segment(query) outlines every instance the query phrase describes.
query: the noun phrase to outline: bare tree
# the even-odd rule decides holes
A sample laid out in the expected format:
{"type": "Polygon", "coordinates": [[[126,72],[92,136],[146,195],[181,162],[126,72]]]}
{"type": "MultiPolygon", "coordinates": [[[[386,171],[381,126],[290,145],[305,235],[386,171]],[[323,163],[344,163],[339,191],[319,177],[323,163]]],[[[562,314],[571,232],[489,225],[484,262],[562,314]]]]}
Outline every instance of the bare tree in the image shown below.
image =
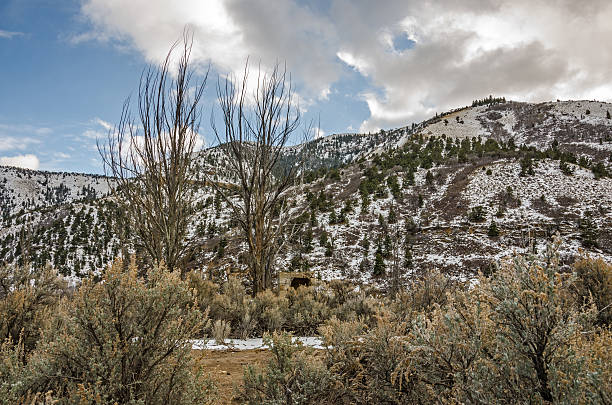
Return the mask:
{"type": "MultiPolygon", "coordinates": [[[[218,83],[217,92],[224,125],[222,131],[218,131],[213,117],[212,125],[220,150],[228,162],[226,175],[236,180],[238,188],[228,188],[210,178],[208,182],[223,196],[240,228],[247,247],[246,252],[248,269],[254,295],[272,286],[274,261],[278,253],[297,228],[289,219],[295,212],[290,212],[291,190],[296,190],[303,159],[286,164],[283,158],[283,150],[291,141],[301,122],[299,110],[295,102],[290,78],[287,78],[286,69],[281,69],[278,64],[268,73],[262,73],[260,68],[252,98],[247,93],[249,67],[247,62],[241,83],[232,78],[218,83]]],[[[309,129],[303,133],[309,134],[309,129]]]]}
{"type": "MultiPolygon", "coordinates": [[[[193,162],[201,115],[199,103],[205,87],[208,71],[200,83],[192,85],[194,70],[190,63],[193,37],[186,31],[180,48],[179,41],[172,46],[164,61],[158,66],[152,66],[145,70],[141,76],[138,94],[138,124],[133,114],[130,99],[125,101],[119,123],[109,134],[105,143],[98,143],[98,149],[103,160],[105,173],[113,178],[112,187],[136,237],[134,241],[136,250],[142,252],[154,265],[163,262],[171,269],[181,268],[183,272],[193,253],[194,244],[188,239],[188,226],[194,213],[194,202],[196,187],[193,162]],[[177,61],[173,56],[177,48],[181,50],[177,61]]],[[[123,247],[128,241],[122,240],[123,247]]]]}

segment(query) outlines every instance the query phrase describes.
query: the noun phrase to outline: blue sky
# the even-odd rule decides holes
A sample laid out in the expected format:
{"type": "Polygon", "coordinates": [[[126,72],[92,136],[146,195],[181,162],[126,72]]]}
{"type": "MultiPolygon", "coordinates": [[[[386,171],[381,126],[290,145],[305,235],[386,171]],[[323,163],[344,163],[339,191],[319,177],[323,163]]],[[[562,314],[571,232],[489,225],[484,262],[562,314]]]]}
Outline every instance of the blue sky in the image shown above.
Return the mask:
{"type": "Polygon", "coordinates": [[[574,2],[534,0],[502,0],[434,1],[386,0],[378,3],[365,0],[179,0],[0,0],[0,163],[59,171],[101,172],[95,143],[119,117],[123,100],[137,89],[140,73],[148,63],[157,63],[187,25],[194,31],[194,64],[212,67],[204,101],[204,117],[200,131],[210,143],[208,116],[214,103],[216,75],[240,71],[247,57],[267,68],[277,60],[286,62],[294,80],[306,121],[320,122],[322,133],[365,132],[407,125],[447,109],[469,104],[471,100],[493,94],[524,101],[576,98],[610,100],[609,68],[612,64],[612,31],[608,22],[612,17],[612,5],[609,1],[593,0],[590,7],[577,7],[574,2]],[[598,37],[598,47],[583,46],[598,37]]]}
{"type": "MultiPolygon", "coordinates": [[[[74,37],[91,29],[90,24],[81,14],[81,2],[69,0],[11,0],[0,4],[0,44],[0,89],[0,157],[36,156],[39,165],[24,157],[25,165],[55,171],[101,172],[101,165],[96,146],[96,138],[105,137],[108,126],[118,121],[124,99],[136,92],[141,73],[150,61],[141,54],[113,43],[96,41],[75,41],[74,37]]],[[[361,122],[368,114],[367,104],[355,95],[367,84],[367,80],[349,67],[345,67],[345,74],[334,84],[329,98],[308,109],[303,118],[322,122],[321,129],[327,134],[358,129],[361,122]]],[[[204,112],[201,129],[208,142],[212,142],[208,117],[215,100],[215,85],[218,72],[213,66],[203,102],[204,112]]]]}

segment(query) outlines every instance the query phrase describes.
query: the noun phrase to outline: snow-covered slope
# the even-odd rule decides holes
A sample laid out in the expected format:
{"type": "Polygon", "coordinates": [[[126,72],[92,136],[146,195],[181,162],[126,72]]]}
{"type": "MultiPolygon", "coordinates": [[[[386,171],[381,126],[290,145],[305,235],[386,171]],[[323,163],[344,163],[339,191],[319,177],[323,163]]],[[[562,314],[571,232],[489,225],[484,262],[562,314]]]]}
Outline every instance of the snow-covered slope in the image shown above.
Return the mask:
{"type": "Polygon", "coordinates": [[[36,171],[4,166],[0,166],[0,201],[2,209],[2,215],[7,216],[13,215],[22,210],[31,210],[41,207],[47,207],[52,205],[68,203],[78,200],[87,199],[91,200],[103,197],[108,191],[108,184],[106,178],[102,176],[76,173],[36,171]]]}
{"type": "MultiPolygon", "coordinates": [[[[511,102],[458,109],[417,124],[374,134],[337,134],[285,149],[285,165],[304,155],[309,158],[308,168],[317,170],[298,195],[295,208],[303,207],[310,220],[296,237],[289,241],[276,262],[279,269],[310,270],[323,279],[346,278],[387,286],[392,277],[401,278],[436,267],[461,277],[494,268],[496,262],[520,252],[542,249],[558,232],[564,241],[561,251],[565,262],[584,251],[612,260],[612,120],[608,118],[612,105],[593,101],[569,101],[534,104],[511,102]]],[[[113,231],[121,217],[111,198],[101,198],[107,191],[107,180],[97,176],[35,172],[0,167],[0,194],[6,214],[0,233],[0,261],[17,262],[29,253],[31,262],[41,265],[48,260],[65,273],[76,277],[101,268],[121,250],[113,231]]],[[[229,272],[245,270],[241,255],[245,248],[226,204],[202,180],[197,214],[190,233],[201,240],[197,266],[214,278],[225,278],[229,272]]],[[[215,173],[214,181],[235,182],[224,168],[229,164],[217,148],[202,151],[196,164],[201,172],[215,173]]]]}

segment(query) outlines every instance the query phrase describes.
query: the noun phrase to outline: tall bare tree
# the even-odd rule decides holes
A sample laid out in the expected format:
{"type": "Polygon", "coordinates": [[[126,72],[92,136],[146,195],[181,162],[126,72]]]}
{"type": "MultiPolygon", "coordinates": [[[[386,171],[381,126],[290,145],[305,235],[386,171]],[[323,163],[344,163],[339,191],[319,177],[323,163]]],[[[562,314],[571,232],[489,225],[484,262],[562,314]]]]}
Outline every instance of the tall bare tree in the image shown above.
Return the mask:
{"type": "Polygon", "coordinates": [[[283,159],[283,150],[293,139],[301,121],[300,113],[294,98],[294,93],[285,68],[281,69],[278,63],[268,74],[259,70],[253,94],[248,94],[249,67],[247,62],[241,82],[232,77],[219,82],[217,88],[218,98],[223,120],[223,130],[218,131],[213,117],[212,124],[221,153],[226,157],[228,165],[227,176],[237,181],[237,189],[224,187],[211,178],[209,182],[229,205],[240,228],[247,247],[246,252],[248,269],[254,295],[272,286],[275,258],[292,232],[290,205],[291,190],[295,190],[301,170],[300,162],[285,163],[283,159]]]}
{"type": "Polygon", "coordinates": [[[119,123],[109,134],[105,143],[98,142],[98,149],[103,160],[105,173],[114,179],[112,184],[120,205],[124,209],[131,229],[136,237],[134,241],[136,249],[154,264],[165,262],[169,269],[185,268],[193,252],[194,244],[188,239],[188,226],[194,213],[194,201],[196,188],[193,162],[201,116],[200,100],[204,90],[208,71],[199,83],[192,84],[195,69],[189,64],[193,41],[192,37],[186,30],[182,43],[178,42],[172,46],[165,59],[159,66],[151,66],[142,73],[139,86],[137,120],[134,116],[129,98],[125,101],[119,123]]]}

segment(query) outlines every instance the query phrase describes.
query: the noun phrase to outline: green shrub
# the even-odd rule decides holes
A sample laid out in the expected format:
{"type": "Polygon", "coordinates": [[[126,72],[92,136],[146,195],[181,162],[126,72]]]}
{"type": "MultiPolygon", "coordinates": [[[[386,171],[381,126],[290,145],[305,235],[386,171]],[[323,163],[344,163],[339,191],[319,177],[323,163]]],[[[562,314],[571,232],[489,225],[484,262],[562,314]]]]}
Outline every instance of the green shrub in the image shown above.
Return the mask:
{"type": "Polygon", "coordinates": [[[316,333],[318,328],[330,315],[330,310],[325,301],[315,291],[313,287],[308,287],[302,286],[296,289],[289,289],[287,293],[287,298],[289,303],[286,316],[286,329],[300,336],[307,336],[316,333]]]}
{"type": "Polygon", "coordinates": [[[207,402],[210,397],[210,384],[203,374],[202,366],[193,356],[189,339],[201,334],[206,324],[205,315],[200,312],[196,305],[195,297],[187,282],[181,280],[179,271],[170,272],[164,268],[155,268],[149,271],[146,279],[140,278],[134,261],[125,272],[121,261],[117,261],[104,274],[101,282],[97,283],[90,279],[84,281],[70,301],[64,301],[55,319],[29,360],[30,377],[26,386],[32,392],[46,392],[50,390],[68,402],[94,403],[199,404],[207,402]]]}
{"type": "Polygon", "coordinates": [[[273,335],[264,335],[264,343],[271,348],[272,357],[263,372],[250,365],[244,370],[243,385],[239,392],[240,399],[248,404],[296,404],[332,403],[329,395],[332,383],[332,377],[320,359],[313,355],[313,349],[300,347],[300,345],[293,343],[291,335],[285,333],[281,334],[274,333],[273,335]]]}
{"type": "Polygon", "coordinates": [[[21,341],[25,353],[31,352],[40,336],[40,331],[55,310],[61,296],[67,293],[67,283],[58,276],[57,272],[50,267],[46,267],[41,270],[34,269],[29,266],[18,266],[14,267],[2,266],[0,270],[0,344],[9,338],[14,342],[21,341]]]}
{"type": "Polygon", "coordinates": [[[612,266],[601,259],[583,258],[574,263],[573,268],[577,278],[575,287],[579,300],[580,304],[588,304],[591,300],[597,306],[597,324],[604,326],[608,326],[612,325],[612,266]]]}
{"type": "Polygon", "coordinates": [[[271,332],[279,330],[285,325],[289,302],[284,293],[278,295],[271,291],[267,290],[258,294],[255,298],[255,316],[257,320],[257,329],[258,333],[271,332]]]}
{"type": "Polygon", "coordinates": [[[486,208],[482,206],[476,206],[472,208],[472,209],[468,214],[468,221],[473,222],[483,222],[486,218],[486,208]]]}

